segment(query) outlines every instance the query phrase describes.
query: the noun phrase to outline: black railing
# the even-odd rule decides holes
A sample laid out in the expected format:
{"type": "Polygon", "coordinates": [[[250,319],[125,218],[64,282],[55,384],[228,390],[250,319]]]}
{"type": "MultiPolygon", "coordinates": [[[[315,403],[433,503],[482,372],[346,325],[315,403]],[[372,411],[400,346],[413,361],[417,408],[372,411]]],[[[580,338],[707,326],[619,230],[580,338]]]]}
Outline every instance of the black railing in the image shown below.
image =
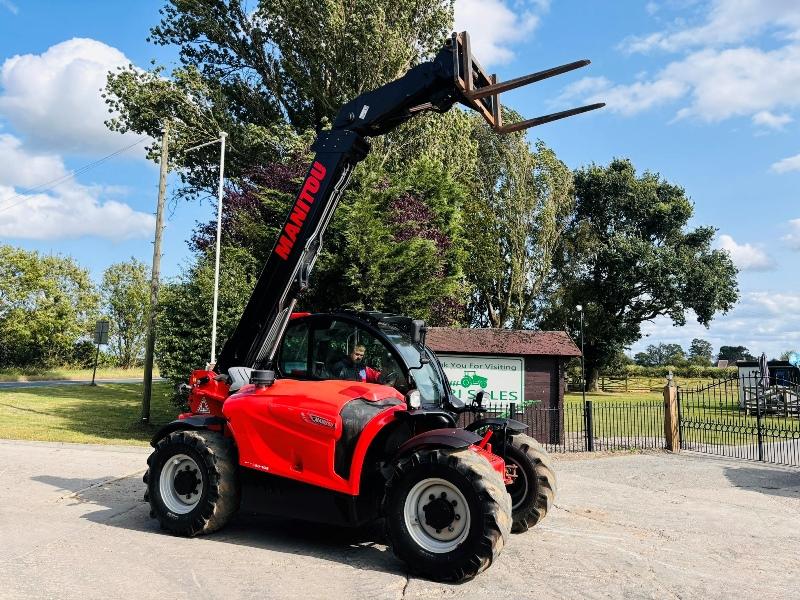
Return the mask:
{"type": "Polygon", "coordinates": [[[800,386],[797,382],[776,377],[762,378],[756,375],[747,375],[717,381],[705,386],[692,389],[678,388],[681,448],[717,455],[790,465],[800,466],[800,386]]]}
{"type": "Polygon", "coordinates": [[[486,405],[487,415],[462,415],[461,426],[484,416],[500,416],[513,418],[528,425],[527,433],[544,445],[549,452],[581,452],[663,448],[665,444],[664,433],[664,410],[662,401],[620,402],[589,401],[582,403],[567,402],[561,408],[546,408],[535,404],[524,406],[512,403],[508,404],[486,405]]]}

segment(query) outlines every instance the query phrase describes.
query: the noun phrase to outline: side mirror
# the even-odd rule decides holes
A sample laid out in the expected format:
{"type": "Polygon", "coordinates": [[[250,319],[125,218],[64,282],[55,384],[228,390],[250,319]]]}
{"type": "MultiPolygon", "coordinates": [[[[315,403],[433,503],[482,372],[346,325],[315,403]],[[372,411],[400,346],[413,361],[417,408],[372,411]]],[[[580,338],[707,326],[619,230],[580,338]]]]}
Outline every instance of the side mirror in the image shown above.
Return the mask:
{"type": "Polygon", "coordinates": [[[412,321],[412,339],[415,344],[424,346],[427,329],[424,321],[416,319],[412,321]]]}

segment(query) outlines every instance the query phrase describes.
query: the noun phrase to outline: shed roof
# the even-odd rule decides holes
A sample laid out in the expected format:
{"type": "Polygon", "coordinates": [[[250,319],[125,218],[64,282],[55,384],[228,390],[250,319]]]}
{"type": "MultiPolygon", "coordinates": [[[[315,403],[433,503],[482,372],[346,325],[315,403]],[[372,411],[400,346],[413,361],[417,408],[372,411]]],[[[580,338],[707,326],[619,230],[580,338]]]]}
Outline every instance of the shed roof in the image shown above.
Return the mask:
{"type": "Polygon", "coordinates": [[[581,352],[565,331],[543,331],[492,329],[474,329],[429,327],[425,343],[436,352],[453,353],[516,355],[536,355],[574,357],[580,356],[581,352]]]}

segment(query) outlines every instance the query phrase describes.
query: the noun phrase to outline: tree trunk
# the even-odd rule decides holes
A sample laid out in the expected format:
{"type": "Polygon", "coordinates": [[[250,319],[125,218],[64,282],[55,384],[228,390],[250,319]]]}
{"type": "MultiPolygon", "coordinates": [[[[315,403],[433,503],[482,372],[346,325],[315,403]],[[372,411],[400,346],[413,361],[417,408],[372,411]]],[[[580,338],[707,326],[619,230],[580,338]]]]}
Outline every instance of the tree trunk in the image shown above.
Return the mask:
{"type": "Polygon", "coordinates": [[[599,387],[598,384],[600,376],[600,370],[596,367],[592,366],[587,368],[586,376],[587,378],[587,391],[598,391],[599,387]]]}

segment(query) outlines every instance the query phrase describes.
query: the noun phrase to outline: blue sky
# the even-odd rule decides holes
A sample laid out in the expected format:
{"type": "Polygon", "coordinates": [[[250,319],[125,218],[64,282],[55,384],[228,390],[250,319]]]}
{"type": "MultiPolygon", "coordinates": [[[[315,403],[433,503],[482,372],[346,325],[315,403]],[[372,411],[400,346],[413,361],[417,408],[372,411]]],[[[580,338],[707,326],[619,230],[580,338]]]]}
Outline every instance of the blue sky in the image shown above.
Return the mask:
{"type": "MultiPolygon", "coordinates": [[[[585,0],[456,0],[457,28],[470,31],[477,56],[503,79],[582,58],[593,60],[589,68],[505,95],[504,101],[529,117],[599,99],[608,103],[607,109],[533,130],[572,168],[628,156],[639,170],[652,170],[686,189],[695,204],[694,225],[713,225],[719,229],[716,245],[729,251],[740,269],[741,302],[730,314],[718,316],[708,331],[694,322],[680,329],[661,319],[644,327],[647,336],[630,350],[635,353],[651,342],[679,342],[686,348],[693,337],[704,337],[716,347],[729,343],[772,355],[800,346],[800,292],[798,288],[800,229],[797,189],[800,182],[800,144],[797,133],[800,108],[800,4],[794,0],[666,0],[646,2],[600,2],[585,0]]],[[[107,132],[102,123],[107,114],[98,93],[106,71],[129,62],[146,68],[152,59],[169,67],[175,61],[175,50],[146,43],[148,28],[158,22],[159,1],[115,2],[51,2],[0,0],[0,238],[7,243],[48,252],[72,255],[98,279],[107,265],[134,256],[150,264],[158,168],[142,159],[141,144],[71,179],[68,174],[140,139],[107,132]],[[38,186],[61,178],[59,185],[38,186]]],[[[188,257],[186,242],[196,221],[213,218],[213,207],[207,203],[171,205],[165,231],[163,273],[174,276],[188,257]]]]}

